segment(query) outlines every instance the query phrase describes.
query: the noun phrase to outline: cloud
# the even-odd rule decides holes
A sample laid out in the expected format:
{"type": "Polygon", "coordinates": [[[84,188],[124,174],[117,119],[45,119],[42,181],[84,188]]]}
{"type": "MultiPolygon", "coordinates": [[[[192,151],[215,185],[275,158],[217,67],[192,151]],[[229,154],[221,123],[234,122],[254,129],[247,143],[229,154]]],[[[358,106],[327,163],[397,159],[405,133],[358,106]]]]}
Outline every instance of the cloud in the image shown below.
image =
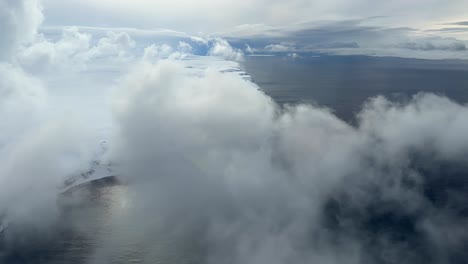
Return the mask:
{"type": "MultiPolygon", "coordinates": [[[[58,214],[57,202],[59,191],[69,170],[83,165],[87,158],[86,148],[79,145],[85,142],[78,124],[61,120],[54,120],[29,129],[24,135],[15,141],[10,141],[8,146],[1,148],[2,156],[0,163],[2,168],[0,172],[1,193],[0,212],[7,214],[7,218],[11,224],[19,228],[35,228],[39,230],[44,227],[51,227],[58,214]]],[[[10,234],[15,236],[15,231],[10,234]]]]}
{"type": "Polygon", "coordinates": [[[358,0],[351,2],[343,0],[333,0],[329,1],[321,0],[312,1],[302,0],[294,0],[286,2],[278,0],[254,0],[248,4],[231,0],[214,1],[210,0],[202,0],[195,3],[188,1],[169,3],[160,1],[140,0],[136,1],[124,0],[115,6],[111,0],[104,0],[99,2],[88,0],[71,0],[67,3],[57,0],[45,0],[46,14],[51,25],[109,25],[115,27],[123,25],[137,27],[153,28],[157,27],[172,28],[183,31],[193,33],[203,32],[211,34],[244,24],[262,24],[276,26],[307,21],[311,18],[318,20],[334,19],[341,20],[359,17],[380,17],[387,25],[416,27],[422,25],[439,24],[457,20],[465,15],[463,11],[467,8],[467,4],[462,1],[447,2],[439,0],[433,0],[429,2],[422,0],[417,0],[410,2],[400,0],[385,3],[376,7],[371,0],[358,0]],[[436,14],[432,10],[439,10],[436,14]]]}
{"type": "Polygon", "coordinates": [[[208,50],[208,55],[212,56],[216,56],[224,58],[228,60],[241,61],[243,60],[243,55],[242,51],[234,48],[229,44],[229,42],[224,39],[219,38],[215,38],[210,40],[210,44],[212,45],[209,51],[208,50]]]}
{"type": "Polygon", "coordinates": [[[102,38],[98,41],[97,45],[90,50],[87,55],[88,56],[93,59],[105,58],[111,57],[116,58],[123,58],[127,56],[131,56],[130,50],[134,48],[136,44],[130,37],[127,33],[124,32],[116,33],[112,31],[108,31],[106,37],[102,38]]]}
{"type": "Polygon", "coordinates": [[[196,36],[191,36],[190,39],[195,42],[199,44],[208,45],[208,41],[204,38],[196,36]]]}
{"type": "Polygon", "coordinates": [[[37,35],[35,40],[31,45],[21,48],[17,55],[17,59],[21,66],[34,73],[70,70],[82,70],[86,69],[88,64],[97,60],[105,61],[110,64],[112,63],[127,62],[133,58],[132,50],[136,44],[127,33],[123,32],[116,33],[112,31],[108,31],[105,36],[99,39],[95,45],[93,45],[92,35],[88,33],[80,32],[77,27],[68,27],[63,29],[61,38],[54,42],[47,39],[43,34],[37,35]]]}
{"type": "Polygon", "coordinates": [[[192,47],[187,43],[183,42],[179,42],[177,49],[177,51],[167,44],[159,45],[152,44],[144,49],[144,53],[142,57],[143,61],[153,62],[157,61],[161,59],[182,59],[192,54],[192,47]]]}
{"type": "Polygon", "coordinates": [[[444,25],[462,26],[468,26],[468,21],[457,21],[459,22],[447,23],[444,25]]]}
{"type": "Polygon", "coordinates": [[[168,44],[157,45],[155,44],[145,47],[144,52],[142,59],[148,62],[154,62],[161,59],[183,59],[191,54],[192,56],[193,48],[189,43],[183,41],[179,41],[178,45],[176,50],[168,44]]]}
{"type": "MultiPolygon", "coordinates": [[[[114,102],[118,133],[112,156],[122,167],[135,207],[121,218],[124,225],[131,224],[147,234],[156,234],[164,230],[183,240],[197,243],[199,257],[210,264],[228,259],[235,263],[302,263],[306,262],[343,263],[381,262],[386,263],[448,263],[452,259],[464,259],[463,246],[468,234],[458,215],[467,207],[460,202],[465,193],[453,183],[465,181],[466,165],[468,125],[468,108],[436,95],[420,94],[405,103],[393,103],[382,97],[370,99],[358,116],[358,125],[352,126],[340,120],[328,110],[309,105],[279,107],[253,84],[234,76],[209,70],[203,75],[190,75],[183,62],[160,61],[155,64],[143,63],[126,77],[114,102]],[[440,241],[445,231],[459,234],[451,240],[449,246],[440,241]],[[437,185],[443,184],[447,196],[438,193],[437,185]]],[[[149,238],[146,245],[157,242],[149,238]]]]}
{"type": "Polygon", "coordinates": [[[256,50],[251,47],[247,44],[245,44],[245,52],[249,54],[251,54],[255,52],[256,50]]]}
{"type": "Polygon", "coordinates": [[[0,118],[9,121],[0,123],[0,149],[6,148],[10,142],[14,142],[16,137],[27,131],[30,126],[38,123],[41,117],[40,114],[44,110],[47,98],[47,93],[40,81],[26,74],[21,69],[9,64],[0,63],[0,118]]]}
{"type": "Polygon", "coordinates": [[[83,69],[88,58],[84,54],[90,50],[91,35],[79,32],[77,28],[68,28],[63,30],[62,37],[56,42],[50,42],[42,35],[37,36],[36,41],[31,45],[20,50],[17,56],[20,64],[24,67],[33,72],[38,72],[50,70],[68,69],[73,68],[83,69]]]}
{"type": "MultiPolygon", "coordinates": [[[[51,107],[50,93],[43,81],[29,73],[19,65],[17,54],[23,49],[22,45],[43,39],[35,33],[42,19],[41,9],[37,1],[29,0],[19,1],[0,1],[0,28],[2,36],[0,40],[0,118],[4,121],[0,125],[0,224],[8,223],[8,232],[2,239],[2,246],[23,245],[31,242],[31,237],[27,235],[30,230],[43,239],[50,231],[55,229],[54,223],[58,215],[57,201],[58,189],[63,183],[67,171],[87,160],[88,144],[87,133],[78,122],[79,118],[74,118],[70,115],[51,114],[49,107],[51,107]]],[[[64,34],[65,41],[59,46],[65,50],[76,50],[80,41],[68,41],[71,35],[64,34]]],[[[40,47],[45,50],[50,46],[45,44],[40,47]]]]}
{"type": "Polygon", "coordinates": [[[294,51],[295,49],[294,45],[292,45],[288,43],[284,43],[280,44],[272,44],[265,46],[265,50],[267,50],[273,52],[281,52],[294,51]]]}
{"type": "Polygon", "coordinates": [[[70,171],[83,166],[90,158],[91,149],[87,132],[79,121],[80,118],[65,114],[61,115],[57,114],[51,115],[48,109],[51,102],[49,94],[41,81],[25,72],[17,66],[0,62],[0,118],[5,121],[0,124],[0,222],[9,224],[7,235],[3,239],[3,246],[26,246],[33,242],[30,234],[35,234],[42,238],[55,231],[55,222],[59,216],[57,204],[59,190],[70,171]]]}
{"type": "Polygon", "coordinates": [[[288,57],[294,60],[301,58],[300,55],[299,55],[296,53],[288,53],[287,56],[288,57]]]}
{"type": "Polygon", "coordinates": [[[264,27],[257,25],[250,26],[246,25],[234,31],[223,33],[230,38],[234,46],[239,46],[248,41],[250,47],[262,53],[284,53],[288,52],[303,53],[319,53],[343,55],[392,56],[410,58],[437,59],[444,59],[463,58],[467,56],[465,52],[466,41],[442,34],[440,29],[434,37],[434,31],[421,30],[410,28],[391,28],[380,26],[372,26],[373,21],[379,18],[368,18],[366,19],[359,19],[335,21],[320,21],[283,26],[271,27],[264,27]]]}
{"type": "Polygon", "coordinates": [[[466,42],[455,39],[443,38],[429,38],[427,39],[422,39],[411,42],[402,43],[398,44],[398,47],[406,49],[430,51],[435,50],[463,51],[467,50],[466,49],[466,42]]]}
{"type": "Polygon", "coordinates": [[[145,48],[144,52],[143,59],[148,60],[152,58],[166,58],[170,56],[173,52],[173,48],[166,44],[159,46],[152,44],[152,45],[145,48]]]}
{"type": "Polygon", "coordinates": [[[191,45],[185,42],[181,41],[180,41],[178,46],[178,50],[181,52],[186,53],[192,53],[193,49],[191,45]]]}
{"type": "Polygon", "coordinates": [[[37,30],[43,19],[41,8],[38,1],[34,0],[20,0],[16,1],[2,0],[0,2],[0,31],[2,35],[0,42],[0,60],[11,59],[11,55],[19,46],[19,45],[32,40],[37,30]]]}
{"type": "MultiPolygon", "coordinates": [[[[115,224],[135,229],[137,238],[146,242],[141,255],[150,254],[161,232],[168,232],[174,240],[193,242],[204,263],[219,263],[227,259],[234,263],[431,263],[449,263],[467,259],[465,247],[468,236],[466,221],[466,157],[468,153],[468,108],[437,95],[419,94],[407,102],[392,102],[380,97],[370,99],[358,116],[357,124],[353,126],[339,119],[328,109],[310,105],[279,106],[253,83],[240,78],[236,64],[223,62],[224,69],[199,70],[174,59],[195,51],[188,41],[169,45],[150,44],[141,54],[133,54],[138,48],[129,33],[110,32],[94,41],[91,35],[76,28],[66,28],[59,39],[53,40],[34,34],[42,17],[36,1],[0,1],[0,27],[7,37],[0,40],[2,49],[0,67],[0,118],[10,121],[0,124],[0,217],[5,211],[15,230],[10,239],[30,242],[21,235],[32,229],[41,231],[55,229],[57,189],[68,173],[89,160],[88,132],[78,120],[85,109],[97,115],[101,114],[80,104],[79,115],[51,113],[50,92],[46,84],[29,73],[42,74],[40,67],[49,67],[49,75],[59,75],[73,66],[111,65],[119,61],[128,66],[137,65],[123,80],[113,102],[116,130],[110,158],[119,165],[134,206],[121,214],[115,224]]],[[[377,49],[382,54],[444,52],[455,55],[463,54],[464,44],[456,39],[416,37],[417,30],[371,26],[366,19],[302,24],[287,28],[257,24],[251,27],[267,31],[248,44],[252,51],[270,46],[271,51],[285,51],[293,57],[299,52],[312,50],[369,54],[377,49]]],[[[275,22],[295,19],[310,11],[309,2],[297,1],[291,2],[272,1],[260,18],[275,22]]],[[[203,45],[207,54],[230,60],[242,60],[243,54],[229,39],[192,37],[193,42],[203,45]]],[[[317,2],[317,13],[333,7],[354,10],[370,3],[365,1],[349,4],[338,1],[331,4],[317,2]]],[[[98,78],[97,88],[107,87],[102,72],[92,71],[98,78]]],[[[205,20],[216,20],[226,15],[209,5],[215,12],[205,20]]],[[[214,5],[238,8],[241,2],[222,2],[214,5]]],[[[248,3],[249,12],[241,12],[249,16],[259,12],[248,3]]],[[[195,4],[199,8],[215,2],[202,1],[195,4]]],[[[110,2],[94,2],[100,9],[110,2]]],[[[150,36],[155,32],[139,31],[141,35],[150,36]]],[[[134,2],[115,7],[124,10],[134,2]]],[[[170,11],[181,11],[181,6],[174,5],[170,11]]],[[[392,7],[391,3],[380,6],[381,10],[392,7]]],[[[109,240],[122,239],[111,234],[109,240]]],[[[96,250],[107,249],[112,242],[96,250]]],[[[186,12],[193,12],[187,2],[186,12]]],[[[239,21],[236,16],[228,24],[239,21]]],[[[239,36],[242,45],[247,42],[239,36]]]]}

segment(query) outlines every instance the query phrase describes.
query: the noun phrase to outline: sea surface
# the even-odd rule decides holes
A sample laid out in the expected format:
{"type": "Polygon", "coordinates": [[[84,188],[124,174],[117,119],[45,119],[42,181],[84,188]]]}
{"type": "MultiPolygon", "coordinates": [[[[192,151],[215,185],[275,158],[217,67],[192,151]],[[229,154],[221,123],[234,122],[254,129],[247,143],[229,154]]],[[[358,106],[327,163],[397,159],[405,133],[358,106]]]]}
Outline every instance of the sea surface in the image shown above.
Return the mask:
{"type": "Polygon", "coordinates": [[[330,108],[339,117],[347,121],[352,121],[356,113],[360,111],[364,102],[370,98],[380,95],[394,101],[408,100],[414,95],[422,92],[442,95],[460,103],[468,103],[468,62],[451,60],[422,60],[398,58],[355,56],[330,56],[307,55],[295,60],[285,56],[259,56],[247,57],[243,64],[246,71],[263,90],[281,104],[311,103],[320,106],[330,108]]]}

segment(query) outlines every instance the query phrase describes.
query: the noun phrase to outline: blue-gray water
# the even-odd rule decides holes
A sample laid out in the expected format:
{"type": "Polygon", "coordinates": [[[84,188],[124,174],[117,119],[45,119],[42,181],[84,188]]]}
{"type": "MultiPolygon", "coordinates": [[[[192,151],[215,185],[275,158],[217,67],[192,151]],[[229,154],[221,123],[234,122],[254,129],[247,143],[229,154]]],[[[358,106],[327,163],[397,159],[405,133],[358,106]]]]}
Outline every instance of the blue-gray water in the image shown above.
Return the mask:
{"type": "Polygon", "coordinates": [[[333,109],[338,116],[348,121],[360,110],[364,102],[371,97],[382,95],[395,100],[405,100],[418,92],[428,92],[446,96],[459,103],[468,103],[468,61],[440,61],[394,58],[385,58],[358,56],[316,56],[306,57],[294,60],[284,56],[264,57],[247,57],[244,66],[247,72],[252,76],[254,81],[279,103],[313,103],[333,109]]]}
{"type": "MultiPolygon", "coordinates": [[[[406,59],[386,58],[322,56],[293,60],[282,57],[247,57],[244,67],[258,85],[279,103],[313,103],[333,109],[338,116],[347,121],[352,121],[354,114],[359,111],[365,101],[370,97],[382,95],[394,100],[407,100],[410,96],[419,92],[429,92],[444,95],[460,103],[468,102],[468,64],[462,61],[429,61],[406,59]]],[[[127,206],[125,199],[127,190],[125,186],[113,185],[106,185],[86,190],[85,199],[75,200],[71,203],[62,202],[62,212],[59,223],[54,227],[54,234],[49,238],[31,236],[28,243],[19,242],[8,249],[8,253],[1,260],[8,264],[91,263],[202,263],[203,249],[199,247],[196,237],[189,234],[184,238],[177,238],[165,233],[147,233],[143,236],[140,230],[130,225],[126,226],[115,222],[120,211],[127,206]],[[147,243],[142,237],[151,237],[151,243],[147,243]]],[[[415,230],[413,216],[403,215],[390,211],[381,212],[378,204],[371,204],[364,209],[367,215],[352,215],[356,222],[362,223],[362,227],[354,232],[370,237],[375,233],[393,233],[399,236],[398,241],[414,247],[415,254],[420,256],[415,263],[431,262],[429,249],[415,230]]],[[[449,188],[465,190],[468,185],[459,176],[467,171],[465,166],[442,164],[437,170],[448,172],[443,182],[438,181],[436,169],[429,169],[426,174],[437,179],[429,182],[425,191],[429,200],[445,199],[439,191],[449,188]]],[[[356,213],[353,208],[337,208],[337,202],[332,199],[324,206],[324,218],[328,227],[341,232],[334,221],[336,215],[356,213]]],[[[454,247],[452,263],[466,263],[466,254],[454,247]]],[[[457,205],[461,215],[466,212],[466,206],[462,203],[457,205]]],[[[381,248],[373,249],[371,244],[368,248],[377,251],[381,248]]],[[[442,208],[448,203],[440,202],[442,208]]],[[[386,263],[375,258],[380,263],[386,263]]]]}

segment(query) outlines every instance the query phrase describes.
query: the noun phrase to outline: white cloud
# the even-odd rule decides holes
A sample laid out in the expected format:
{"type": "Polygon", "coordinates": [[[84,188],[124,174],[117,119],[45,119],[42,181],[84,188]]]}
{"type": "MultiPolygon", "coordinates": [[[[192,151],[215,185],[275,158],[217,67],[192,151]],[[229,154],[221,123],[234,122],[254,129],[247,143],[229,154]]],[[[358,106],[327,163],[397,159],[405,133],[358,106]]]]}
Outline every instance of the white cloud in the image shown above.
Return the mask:
{"type": "Polygon", "coordinates": [[[301,56],[296,53],[288,53],[287,56],[288,57],[294,60],[300,58],[300,57],[301,56]]]}
{"type": "Polygon", "coordinates": [[[43,19],[41,8],[37,0],[16,0],[18,1],[0,0],[0,30],[1,34],[0,43],[0,60],[10,59],[13,52],[17,49],[20,44],[31,41],[43,19]]]}
{"type": "Polygon", "coordinates": [[[79,118],[64,114],[50,115],[48,108],[51,102],[49,93],[40,80],[24,72],[20,67],[9,64],[0,63],[0,119],[5,120],[0,125],[0,213],[3,223],[5,214],[9,222],[13,225],[19,227],[15,232],[11,233],[12,237],[19,237],[29,230],[33,229],[40,234],[54,228],[53,224],[57,216],[57,201],[58,189],[62,184],[69,171],[87,161],[89,153],[88,134],[79,122],[79,118]]]}
{"type": "MultiPolygon", "coordinates": [[[[130,193],[138,204],[117,222],[141,229],[147,244],[147,233],[161,227],[166,231],[196,233],[196,241],[206,250],[206,263],[218,263],[228,259],[234,263],[359,263],[383,251],[385,260],[390,263],[411,262],[424,254],[435,260],[449,261],[451,249],[463,251],[468,234],[465,223],[454,219],[455,210],[462,208],[456,201],[465,194],[452,186],[444,186],[453,194],[440,208],[425,192],[427,184],[440,183],[439,168],[465,169],[468,150],[468,108],[436,95],[417,95],[409,103],[392,103],[381,97],[370,99],[360,114],[356,125],[352,126],[339,119],[328,110],[309,105],[280,107],[254,84],[239,77],[237,64],[230,62],[223,64],[223,69],[201,69],[170,60],[194,51],[188,43],[180,42],[178,47],[152,44],[144,50],[143,59],[124,80],[114,102],[117,134],[112,149],[112,158],[120,164],[130,193]],[[383,218],[390,222],[404,219],[417,239],[436,248],[426,252],[407,241],[401,243],[392,236],[408,234],[395,228],[390,232],[376,224],[374,233],[363,228],[383,218]],[[445,246],[438,239],[455,230],[457,235],[445,246]]],[[[68,172],[89,158],[88,133],[78,121],[85,110],[97,115],[103,114],[80,104],[79,116],[50,114],[50,92],[42,82],[23,70],[19,65],[39,75],[41,67],[49,66],[53,75],[60,75],[59,67],[67,71],[73,64],[79,68],[101,61],[108,65],[120,60],[127,66],[132,65],[136,44],[127,33],[110,33],[94,43],[90,34],[67,28],[60,39],[53,41],[34,33],[42,17],[36,1],[0,1],[0,28],[6,37],[0,40],[2,50],[0,68],[0,119],[9,121],[0,124],[0,216],[5,212],[18,223],[51,225],[56,212],[56,189],[68,172]],[[32,45],[19,46],[32,41],[32,45]]],[[[311,10],[309,1],[270,2],[265,11],[254,7],[267,2],[244,3],[237,1],[169,3],[169,10],[153,9],[170,17],[172,12],[185,14],[207,9],[215,11],[203,20],[212,22],[226,17],[224,10],[234,7],[228,15],[226,26],[246,18],[276,22],[297,19],[311,10]]],[[[363,40],[391,32],[374,28],[333,25],[318,28],[316,48],[339,50],[363,45],[347,39],[358,31],[363,40]],[[327,46],[329,37],[339,35],[338,40],[327,46]]],[[[432,39],[429,44],[418,38],[403,39],[397,34],[381,42],[412,53],[440,50],[447,52],[464,50],[459,42],[452,39],[432,39]],[[410,43],[400,48],[397,43],[410,43]]],[[[223,38],[194,38],[195,42],[207,44],[208,54],[230,60],[242,60],[243,54],[223,38]]],[[[314,13],[337,8],[339,15],[347,14],[344,9],[357,10],[369,2],[318,1],[314,13]]],[[[113,6],[118,12],[139,11],[146,2],[145,11],[158,2],[132,1],[113,6]]],[[[271,51],[289,51],[299,47],[286,43],[269,41],[271,51]]],[[[98,77],[96,88],[111,87],[116,78],[104,83],[103,72],[93,71],[98,77]]],[[[62,79],[58,86],[72,86],[77,94],[83,91],[68,83],[84,76],[79,74],[73,79],[62,79]]],[[[106,0],[81,3],[106,9],[112,5],[106,0]]],[[[366,53],[373,48],[372,41],[363,41],[366,53]]],[[[446,183],[453,175],[449,169],[441,182],[446,183]]],[[[401,6],[414,7],[412,3],[400,2],[401,6]]],[[[381,5],[390,10],[394,3],[381,5]]],[[[194,17],[184,17],[181,25],[194,17]]],[[[311,33],[306,30],[294,33],[311,33]]],[[[71,70],[68,77],[77,73],[71,70]]]]}
{"type": "MultiPolygon", "coordinates": [[[[82,128],[77,122],[78,118],[63,115],[64,119],[57,118],[58,114],[50,114],[50,95],[48,90],[40,79],[29,74],[18,65],[17,51],[20,50],[20,46],[37,40],[44,41],[41,37],[36,35],[37,28],[42,20],[41,10],[37,1],[29,0],[9,1],[0,0],[0,29],[2,36],[0,40],[0,117],[3,121],[0,125],[0,214],[2,225],[5,216],[10,220],[12,225],[18,225],[17,231],[22,234],[13,233],[11,237],[24,239],[21,235],[28,230],[32,229],[41,234],[48,228],[54,229],[53,222],[56,218],[58,188],[63,182],[66,171],[85,160],[86,134],[82,128]]],[[[59,45],[62,50],[77,50],[76,45],[80,46],[81,42],[77,41],[69,41],[70,34],[64,34],[64,41],[59,45]]],[[[51,47],[45,44],[38,48],[43,50],[47,57],[51,47]]]]}
{"type": "Polygon", "coordinates": [[[87,55],[92,59],[97,58],[115,57],[120,58],[131,55],[129,51],[135,47],[136,43],[130,37],[127,33],[123,32],[117,33],[110,31],[107,34],[107,36],[99,40],[97,45],[90,50],[87,55]]]}
{"type": "Polygon", "coordinates": [[[164,44],[160,45],[153,44],[144,48],[143,56],[142,57],[143,61],[152,62],[157,61],[161,59],[182,59],[192,54],[193,49],[191,45],[183,41],[179,41],[179,43],[176,50],[168,44],[164,44]]]}
{"type": "MultiPolygon", "coordinates": [[[[410,224],[422,232],[419,243],[435,243],[431,234],[459,228],[464,225],[451,222],[449,212],[445,221],[432,213],[435,207],[420,189],[434,180],[427,176],[434,172],[433,168],[419,167],[451,161],[455,164],[466,161],[468,150],[468,108],[440,96],[420,94],[406,104],[392,103],[380,97],[370,100],[359,116],[359,122],[355,128],[340,120],[327,110],[307,105],[292,106],[281,109],[267,96],[250,83],[234,76],[209,70],[203,75],[190,75],[183,62],[160,61],[156,64],[142,64],[126,77],[115,103],[115,110],[119,131],[112,155],[121,164],[135,203],[140,205],[121,220],[126,224],[131,223],[146,231],[160,228],[186,234],[196,231],[196,240],[205,251],[208,263],[217,263],[223,259],[229,259],[236,263],[299,263],[310,262],[333,263],[357,263],[383,251],[392,253],[385,259],[390,263],[400,263],[406,259],[430,257],[444,259],[447,255],[416,250],[415,257],[407,244],[392,240],[392,234],[381,228],[374,234],[361,226],[389,210],[388,217],[409,218],[410,224]],[[334,208],[329,202],[339,203],[334,208]],[[336,221],[338,226],[328,228],[336,221]],[[375,205],[379,210],[371,211],[375,205]]],[[[468,234],[464,231],[451,246],[460,248],[468,234]]]]}
{"type": "Polygon", "coordinates": [[[255,53],[256,50],[251,47],[247,44],[245,44],[245,51],[249,54],[255,53]]]}
{"type": "Polygon", "coordinates": [[[265,50],[273,52],[283,52],[294,51],[295,49],[294,45],[287,43],[282,43],[280,44],[270,44],[266,46],[265,45],[265,50]]]}
{"type": "Polygon", "coordinates": [[[93,45],[91,34],[80,32],[77,27],[68,27],[63,29],[61,38],[55,42],[47,40],[42,34],[36,36],[36,40],[31,45],[21,48],[17,55],[18,62],[27,69],[33,72],[55,71],[74,70],[81,70],[86,69],[87,65],[94,60],[105,60],[110,64],[112,63],[131,60],[133,56],[132,51],[136,44],[127,33],[123,32],[117,33],[110,31],[93,45]]]}
{"type": "Polygon", "coordinates": [[[9,64],[0,63],[0,118],[6,122],[0,122],[0,151],[8,146],[9,142],[16,142],[15,138],[20,137],[20,135],[39,122],[41,112],[44,110],[47,98],[47,94],[40,81],[24,73],[21,69],[9,64]]]}
{"type": "Polygon", "coordinates": [[[50,42],[42,35],[38,35],[35,42],[32,45],[24,47],[17,55],[19,63],[24,67],[34,72],[50,70],[68,69],[75,68],[81,69],[85,67],[85,64],[89,57],[84,54],[89,51],[91,43],[91,35],[79,32],[77,28],[64,28],[61,39],[56,42],[50,42]]]}
{"type": "Polygon", "coordinates": [[[174,52],[173,48],[170,46],[166,44],[164,44],[160,46],[153,44],[144,49],[143,59],[148,61],[152,61],[157,60],[163,58],[167,58],[171,56],[174,52]]]}
{"type": "Polygon", "coordinates": [[[183,53],[188,53],[186,54],[192,53],[193,49],[191,45],[185,42],[181,41],[180,40],[178,47],[178,51],[182,52],[183,53]]]}
{"type": "Polygon", "coordinates": [[[82,166],[88,159],[88,150],[83,146],[84,140],[83,131],[76,122],[61,120],[54,120],[48,123],[42,123],[23,132],[23,136],[14,141],[10,140],[7,149],[1,147],[0,166],[0,212],[6,213],[8,221],[13,225],[20,227],[13,235],[18,236],[25,235],[28,230],[33,229],[37,232],[46,234],[49,229],[55,228],[54,223],[58,216],[57,202],[59,190],[71,168],[82,166]]]}
{"type": "Polygon", "coordinates": [[[208,45],[208,40],[204,38],[196,36],[191,36],[190,39],[195,42],[199,44],[208,45]]]}
{"type": "Polygon", "coordinates": [[[241,61],[243,60],[243,55],[242,51],[234,48],[229,44],[229,42],[223,39],[219,38],[215,38],[210,40],[211,45],[212,45],[209,51],[208,50],[208,55],[212,56],[216,56],[224,58],[228,60],[241,61]]]}

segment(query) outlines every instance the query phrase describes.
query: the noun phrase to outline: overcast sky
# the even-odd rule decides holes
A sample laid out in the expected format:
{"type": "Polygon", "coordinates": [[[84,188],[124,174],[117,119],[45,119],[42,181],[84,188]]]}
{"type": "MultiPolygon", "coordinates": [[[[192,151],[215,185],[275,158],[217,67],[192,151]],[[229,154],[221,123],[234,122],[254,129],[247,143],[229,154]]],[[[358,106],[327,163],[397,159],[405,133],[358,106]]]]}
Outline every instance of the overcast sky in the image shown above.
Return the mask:
{"type": "Polygon", "coordinates": [[[89,0],[44,0],[44,9],[46,17],[46,24],[50,25],[127,26],[150,28],[169,28],[193,33],[201,31],[211,33],[215,31],[222,31],[243,24],[256,24],[281,25],[303,21],[310,21],[328,19],[342,20],[376,16],[387,16],[380,22],[390,24],[394,26],[404,26],[420,28],[436,27],[438,24],[466,20],[467,16],[468,2],[461,0],[446,1],[442,0],[385,1],[358,0],[354,1],[340,0],[257,0],[247,1],[225,0],[216,1],[210,0],[189,1],[185,0],[166,1],[162,0],[103,0],[99,1],[89,0]]]}

